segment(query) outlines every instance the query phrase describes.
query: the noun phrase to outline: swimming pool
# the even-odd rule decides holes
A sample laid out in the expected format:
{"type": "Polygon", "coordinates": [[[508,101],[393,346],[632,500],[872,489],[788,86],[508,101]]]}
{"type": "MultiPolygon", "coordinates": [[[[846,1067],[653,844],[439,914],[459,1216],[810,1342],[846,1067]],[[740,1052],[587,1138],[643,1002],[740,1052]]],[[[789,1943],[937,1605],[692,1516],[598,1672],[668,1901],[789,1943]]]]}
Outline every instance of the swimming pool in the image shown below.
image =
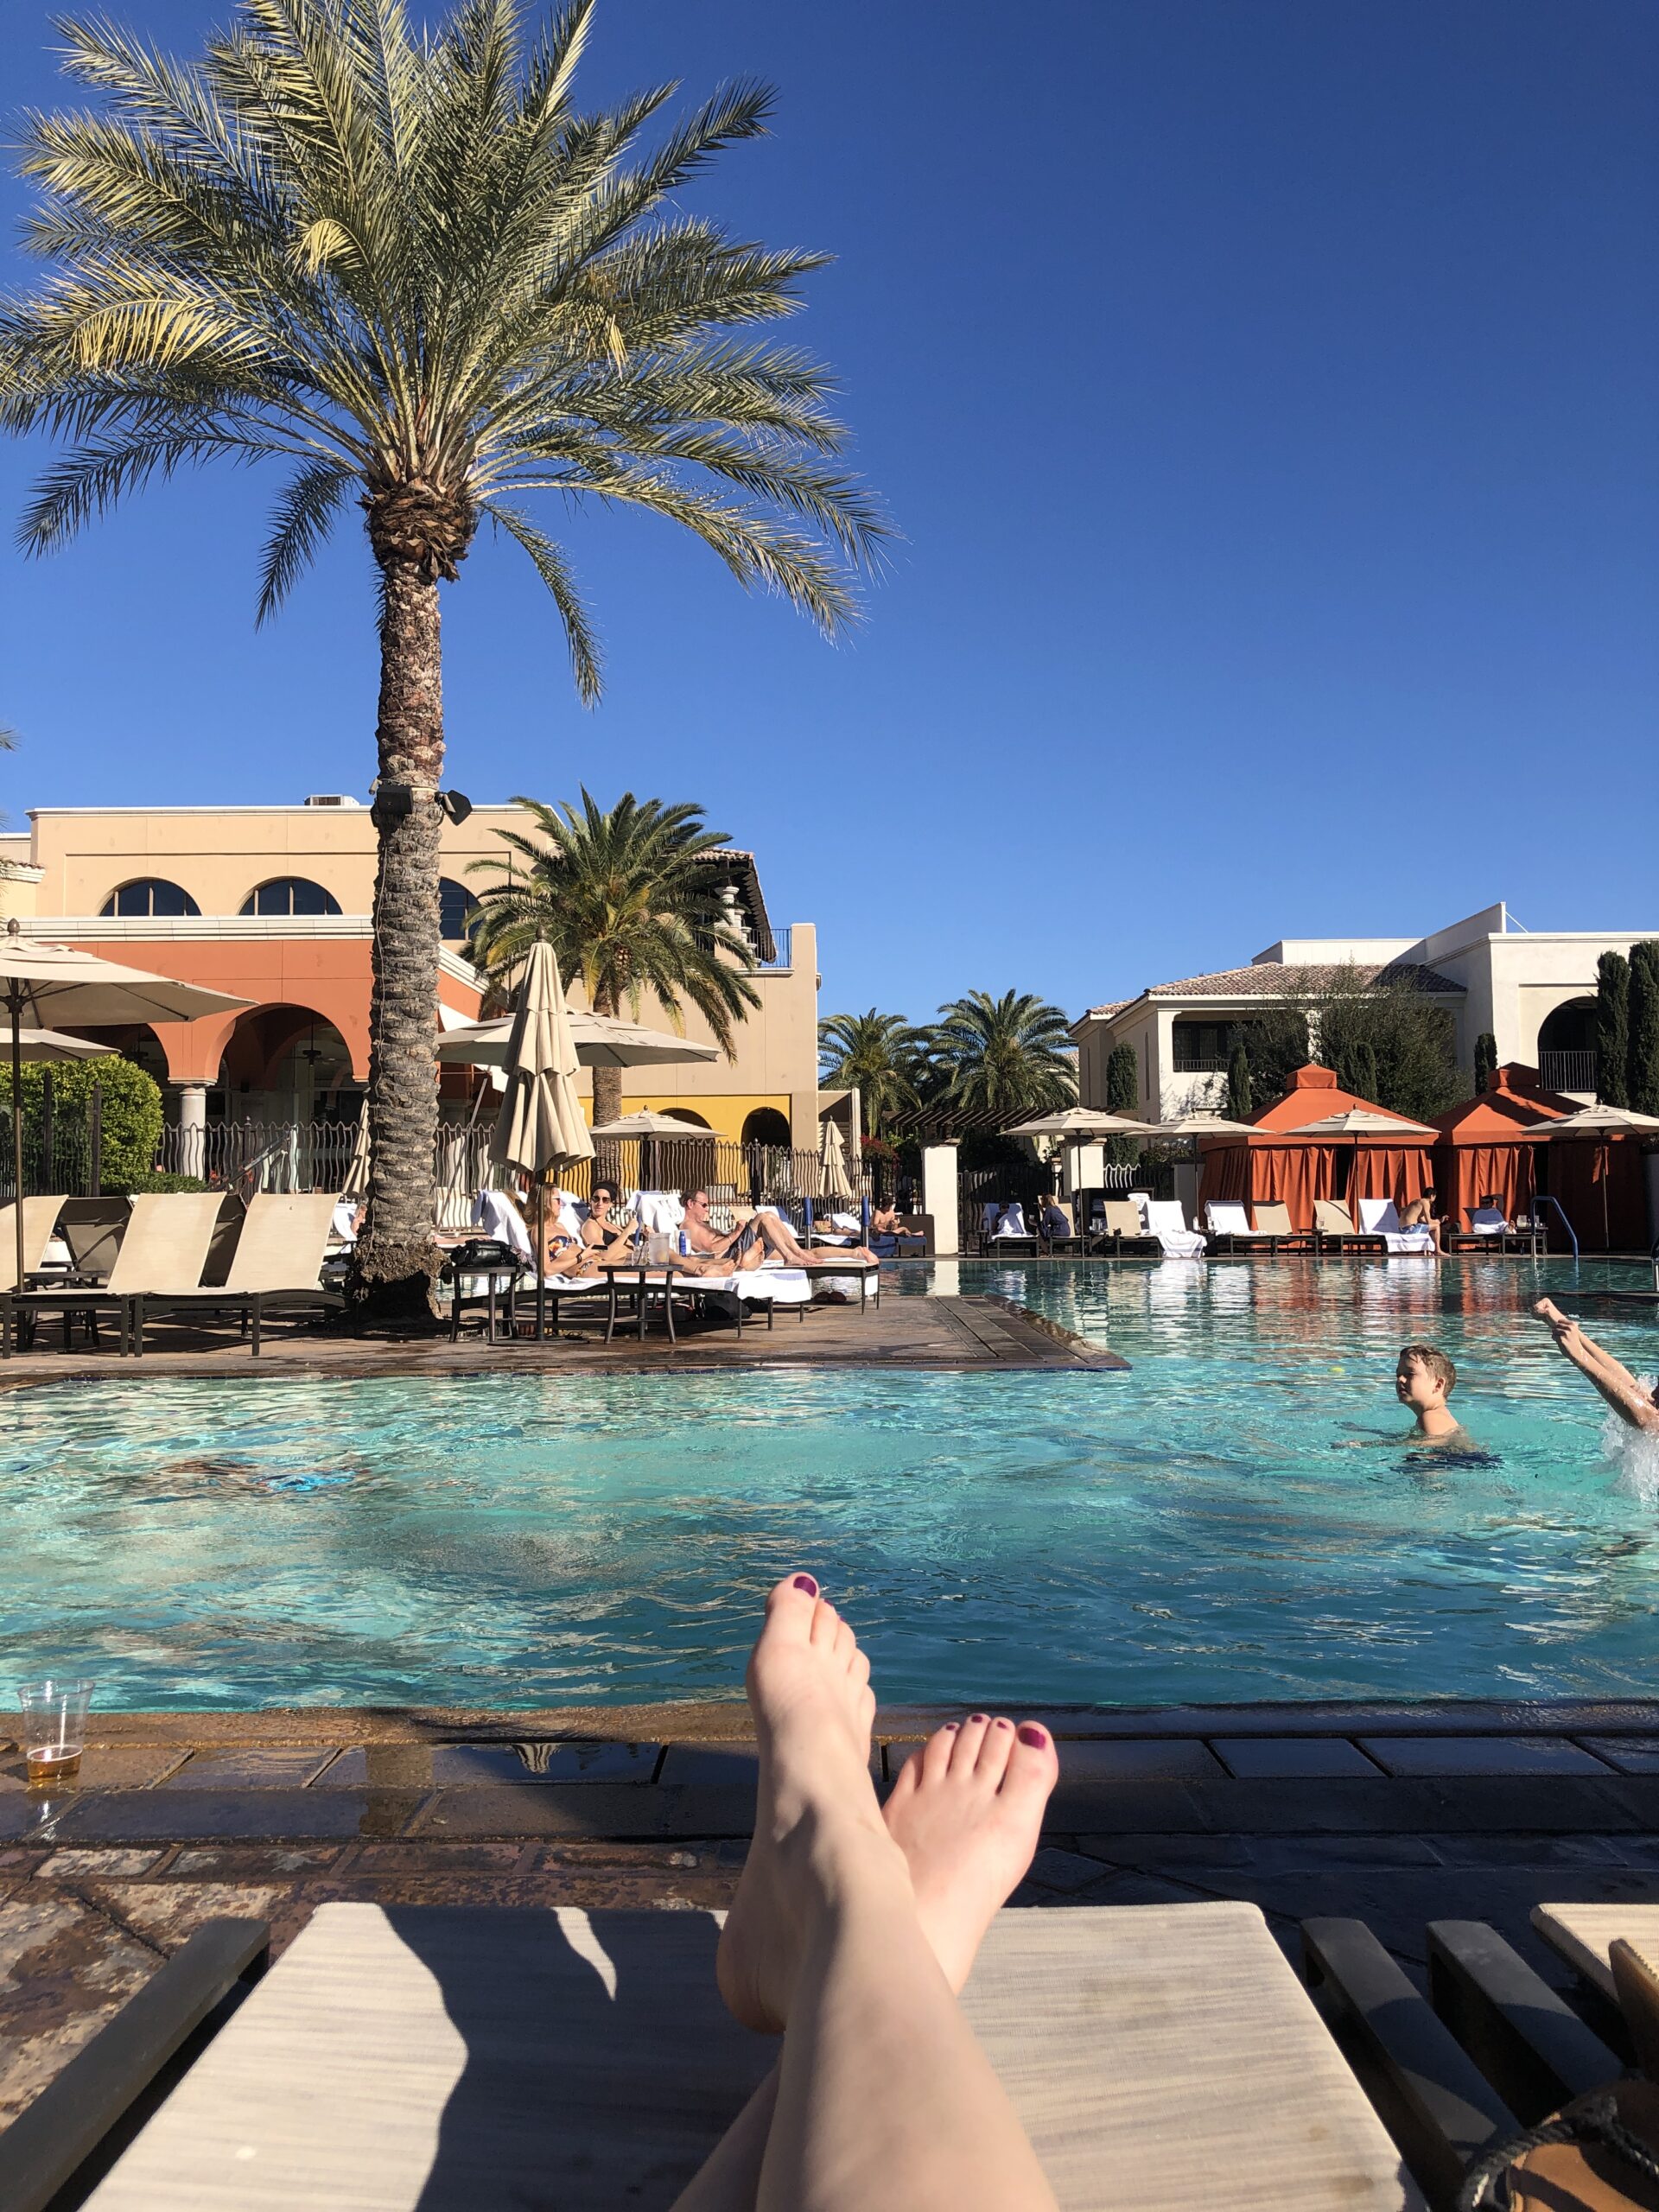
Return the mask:
{"type": "MultiPolygon", "coordinates": [[[[736,1691],[759,1594],[783,1567],[810,1566],[862,1632],[884,1699],[1130,1704],[1325,1696],[1649,1694],[1656,1682],[1659,1457],[1612,1449],[1599,1402],[1521,1309],[1541,1288],[1571,1287],[1571,1266],[1475,1260],[1440,1268],[1406,1261],[940,1268],[941,1287],[1005,1291],[1129,1358],[1131,1373],[931,1374],[880,1370],[189,1382],[143,1379],[28,1389],[0,1399],[6,1550],[0,1633],[14,1677],[67,1662],[97,1675],[106,1710],[377,1702],[512,1707],[727,1696],[736,1691]],[[1441,1343],[1461,1369],[1455,1406],[1491,1462],[1442,1466],[1407,1452],[1390,1383],[1395,1351],[1409,1338],[1441,1343]]],[[[1659,1325],[1635,1306],[1598,1311],[1591,1327],[1638,1371],[1659,1364],[1659,1325]]],[[[1583,1283],[1637,1285],[1635,1273],[1586,1265],[1583,1283]]]]}

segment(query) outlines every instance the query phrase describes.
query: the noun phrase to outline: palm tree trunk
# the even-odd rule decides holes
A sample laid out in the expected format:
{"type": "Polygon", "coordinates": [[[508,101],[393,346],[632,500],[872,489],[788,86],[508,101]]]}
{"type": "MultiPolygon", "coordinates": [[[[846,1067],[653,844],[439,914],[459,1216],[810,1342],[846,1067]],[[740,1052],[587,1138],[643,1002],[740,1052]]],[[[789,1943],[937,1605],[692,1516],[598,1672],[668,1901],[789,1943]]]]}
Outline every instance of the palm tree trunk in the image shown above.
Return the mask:
{"type": "Polygon", "coordinates": [[[614,1121],[620,1116],[622,1106],[622,1070],[613,1067],[596,1066],[592,1070],[594,1125],[599,1126],[614,1121]]]}
{"type": "Polygon", "coordinates": [[[354,1259],[353,1305],[379,1319],[429,1315],[436,1257],[432,1239],[437,1097],[435,1041],[440,947],[439,841],[442,817],[433,798],[444,760],[438,584],[417,559],[382,560],[381,673],[377,738],[381,794],[374,810],[379,844],[374,912],[369,1115],[372,1154],[367,1217],[354,1259]]]}

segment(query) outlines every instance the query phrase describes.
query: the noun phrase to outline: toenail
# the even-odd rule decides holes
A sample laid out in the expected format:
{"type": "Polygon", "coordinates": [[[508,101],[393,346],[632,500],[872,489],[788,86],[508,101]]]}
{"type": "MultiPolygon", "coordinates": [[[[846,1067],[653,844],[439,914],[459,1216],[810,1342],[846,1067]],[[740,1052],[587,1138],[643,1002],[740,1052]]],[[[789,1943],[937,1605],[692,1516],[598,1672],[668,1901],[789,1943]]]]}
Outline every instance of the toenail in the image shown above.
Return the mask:
{"type": "Polygon", "coordinates": [[[1006,1728],[1012,1725],[1006,1717],[999,1717],[995,1724],[997,1726],[1006,1728]]]}
{"type": "Polygon", "coordinates": [[[816,1580],[809,1575],[803,1573],[794,1577],[793,1586],[809,1594],[816,1597],[818,1592],[818,1586],[816,1580]]]}
{"type": "Polygon", "coordinates": [[[1047,1738],[1044,1729],[1036,1724],[1022,1724],[1018,1732],[1019,1740],[1032,1748],[1041,1748],[1046,1745],[1047,1738]]]}
{"type": "Polygon", "coordinates": [[[954,1720],[944,1725],[947,1732],[957,1730],[961,1724],[954,1720]]]}
{"type": "Polygon", "coordinates": [[[977,1724],[987,1723],[988,1716],[982,1713],[975,1713],[969,1717],[972,1722],[977,1724]]]}

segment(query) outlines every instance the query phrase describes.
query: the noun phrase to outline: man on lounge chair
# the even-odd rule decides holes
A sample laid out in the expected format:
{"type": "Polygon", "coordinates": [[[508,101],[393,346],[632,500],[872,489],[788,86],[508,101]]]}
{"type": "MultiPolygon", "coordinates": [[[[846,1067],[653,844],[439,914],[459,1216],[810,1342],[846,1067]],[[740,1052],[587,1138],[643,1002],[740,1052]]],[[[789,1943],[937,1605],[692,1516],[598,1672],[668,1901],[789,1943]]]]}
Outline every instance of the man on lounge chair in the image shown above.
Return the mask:
{"type": "Polygon", "coordinates": [[[1557,1345],[1565,1357],[1593,1383],[1602,1396],[1629,1427],[1650,1433],[1659,1433],[1659,1388],[1650,1391],[1618,1361],[1584,1333],[1577,1320],[1562,1313],[1547,1296],[1536,1301],[1531,1311],[1550,1326],[1557,1345]]]}
{"type": "MultiPolygon", "coordinates": [[[[779,1214],[765,1210],[756,1211],[747,1224],[723,1236],[714,1230],[709,1220],[709,1201],[706,1192],[698,1188],[686,1197],[682,1235],[691,1256],[725,1262],[729,1268],[747,1269],[764,1265],[769,1257],[790,1268],[808,1268],[824,1264],[824,1253],[810,1253],[799,1245],[779,1214]]],[[[849,1260],[880,1265],[878,1255],[863,1245],[836,1246],[834,1255],[837,1262],[849,1260]]]]}

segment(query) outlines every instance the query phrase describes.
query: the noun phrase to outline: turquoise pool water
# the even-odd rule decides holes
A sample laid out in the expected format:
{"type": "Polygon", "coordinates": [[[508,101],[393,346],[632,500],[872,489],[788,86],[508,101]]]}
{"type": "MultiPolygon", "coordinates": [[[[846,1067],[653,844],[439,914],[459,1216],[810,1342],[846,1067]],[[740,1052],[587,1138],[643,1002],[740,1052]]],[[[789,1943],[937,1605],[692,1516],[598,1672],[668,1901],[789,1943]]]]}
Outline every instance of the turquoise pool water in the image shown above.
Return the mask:
{"type": "MultiPolygon", "coordinates": [[[[0,1632],[11,1675],[69,1663],[99,1677],[101,1705],[116,1709],[370,1701],[516,1705],[730,1695],[736,1689],[759,1594],[784,1567],[810,1567],[865,1635],[885,1698],[1137,1703],[1312,1696],[1650,1694],[1659,1681],[1659,1459],[1631,1450],[1522,1304],[1573,1280],[1565,1263],[1290,1263],[952,1269],[941,1285],[1011,1292],[1133,1361],[1132,1373],[990,1376],[867,1372],[186,1382],[142,1379],[23,1390],[0,1400],[5,1560],[0,1632]],[[1390,1388],[1395,1351],[1408,1338],[1441,1343],[1461,1369],[1456,1406],[1491,1463],[1444,1466],[1410,1453],[1390,1388]]],[[[1589,1325],[1637,1371],[1659,1365],[1659,1324],[1635,1306],[1598,1310],[1589,1325]]],[[[1586,1265],[1585,1287],[1637,1280],[1586,1265]]]]}

